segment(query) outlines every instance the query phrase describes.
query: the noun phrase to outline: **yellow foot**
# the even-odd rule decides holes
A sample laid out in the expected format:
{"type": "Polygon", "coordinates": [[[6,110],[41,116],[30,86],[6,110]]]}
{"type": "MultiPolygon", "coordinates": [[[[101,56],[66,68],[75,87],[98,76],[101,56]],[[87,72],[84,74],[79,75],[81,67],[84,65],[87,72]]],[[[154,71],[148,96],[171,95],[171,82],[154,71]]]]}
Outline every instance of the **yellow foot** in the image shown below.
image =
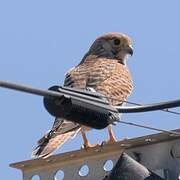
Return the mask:
{"type": "MultiPolygon", "coordinates": [[[[119,142],[114,138],[112,139],[110,139],[106,141],[103,141],[101,144],[101,146],[103,146],[107,144],[111,144],[117,142],[119,142]]],[[[123,141],[128,140],[128,137],[126,137],[122,139],[119,141],[123,141]]]]}
{"type": "Polygon", "coordinates": [[[99,147],[101,145],[97,144],[93,144],[93,145],[89,143],[87,144],[83,144],[81,147],[81,149],[87,150],[87,149],[95,147],[99,147]]]}

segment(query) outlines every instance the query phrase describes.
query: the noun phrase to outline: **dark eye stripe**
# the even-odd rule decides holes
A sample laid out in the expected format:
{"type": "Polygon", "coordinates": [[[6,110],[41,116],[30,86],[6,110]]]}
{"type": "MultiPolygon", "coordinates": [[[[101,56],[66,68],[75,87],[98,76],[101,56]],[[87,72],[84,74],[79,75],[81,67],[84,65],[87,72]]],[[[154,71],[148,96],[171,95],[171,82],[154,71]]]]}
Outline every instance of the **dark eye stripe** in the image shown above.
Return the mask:
{"type": "Polygon", "coordinates": [[[120,45],[121,41],[118,39],[114,39],[114,45],[120,45]]]}

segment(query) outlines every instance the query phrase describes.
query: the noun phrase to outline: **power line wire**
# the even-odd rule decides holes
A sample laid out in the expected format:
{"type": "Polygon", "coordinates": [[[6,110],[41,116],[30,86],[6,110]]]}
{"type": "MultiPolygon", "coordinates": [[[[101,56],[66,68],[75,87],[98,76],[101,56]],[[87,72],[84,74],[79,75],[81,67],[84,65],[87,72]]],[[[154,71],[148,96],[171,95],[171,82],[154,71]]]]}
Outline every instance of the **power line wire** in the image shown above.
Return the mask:
{"type": "MultiPolygon", "coordinates": [[[[165,109],[161,110],[161,111],[174,114],[179,115],[180,115],[180,112],[174,111],[168,109],[165,109]]],[[[136,102],[125,101],[127,104],[138,105],[140,106],[144,104],[134,103],[136,102]]]]}
{"type": "MultiPolygon", "coordinates": [[[[131,106],[129,107],[117,106],[113,106],[115,107],[121,112],[140,112],[156,110],[160,110],[171,113],[177,114],[179,115],[180,113],[176,112],[169,111],[167,108],[170,108],[180,106],[180,100],[176,100],[174,101],[170,101],[162,103],[159,103],[147,105],[143,105],[136,103],[126,101],[122,101],[131,104],[138,106],[136,107],[131,106]]],[[[37,95],[44,96],[44,97],[49,96],[58,97],[56,98],[62,97],[62,93],[61,93],[54,91],[49,90],[45,90],[34,88],[28,86],[20,85],[13,83],[8,82],[0,81],[0,87],[3,87],[20,91],[37,95]]],[[[98,98],[92,99],[85,96],[87,96],[87,92],[84,96],[82,89],[80,92],[80,94],[78,94],[78,90],[73,90],[73,88],[65,88],[64,86],[65,92],[64,90],[62,91],[67,93],[68,89],[70,89],[68,93],[68,95],[75,95],[79,97],[82,96],[81,98],[82,100],[82,97],[88,98],[88,100],[96,101],[97,102],[101,102],[97,105],[100,107],[102,106],[105,108],[107,107],[102,105],[103,102],[96,100],[98,98]],[[72,93],[69,92],[71,91],[72,93]]],[[[122,123],[130,125],[157,131],[169,133],[173,134],[180,135],[180,133],[175,131],[170,131],[157,128],[155,128],[130,122],[120,121],[120,123],[122,123]]],[[[111,97],[100,96],[107,99],[111,97]]],[[[92,93],[91,96],[93,96],[92,93]]]]}
{"type": "MultiPolygon", "coordinates": [[[[166,109],[180,106],[180,100],[176,100],[172,101],[169,101],[161,103],[158,103],[146,105],[139,105],[139,104],[136,106],[112,106],[115,108],[121,113],[130,113],[141,112],[150,111],[161,110],[172,113],[176,114],[180,114],[177,112],[171,112],[168,110],[166,109]]],[[[58,92],[49,90],[45,90],[34,88],[27,86],[17,84],[3,81],[0,81],[0,87],[2,87],[16,90],[24,92],[29,93],[36,95],[45,96],[62,97],[62,92],[61,94],[58,92]]],[[[91,103],[96,101],[98,107],[102,106],[101,108],[107,109],[108,108],[107,106],[103,106],[103,101],[99,101],[101,100],[97,98],[92,98],[86,94],[83,94],[81,89],[81,94],[77,93],[78,92],[77,88],[76,90],[73,90],[73,88],[64,88],[64,89],[62,88],[63,93],[68,91],[68,95],[72,95],[80,97],[82,101],[85,98],[89,100],[91,100],[87,102],[91,103]],[[70,89],[72,90],[67,90],[70,89]],[[65,91],[63,90],[65,89],[65,91]]],[[[104,97],[107,98],[109,97],[104,97]]]]}
{"type": "MultiPolygon", "coordinates": [[[[173,114],[178,115],[180,115],[180,112],[170,110],[168,108],[160,110],[161,111],[173,114]]],[[[143,106],[144,105],[139,103],[127,101],[122,101],[122,103],[125,103],[133,105],[143,106]]],[[[107,96],[100,96],[103,98],[111,99],[116,101],[119,100],[110,96],[106,97],[107,96]]]]}
{"type": "Polygon", "coordinates": [[[119,123],[125,124],[138,127],[147,129],[152,130],[153,130],[157,131],[171,134],[175,134],[179,136],[180,136],[180,132],[168,130],[160,129],[161,128],[156,128],[148,126],[142,125],[135,123],[124,121],[120,120],[122,121],[119,121],[119,123]]]}

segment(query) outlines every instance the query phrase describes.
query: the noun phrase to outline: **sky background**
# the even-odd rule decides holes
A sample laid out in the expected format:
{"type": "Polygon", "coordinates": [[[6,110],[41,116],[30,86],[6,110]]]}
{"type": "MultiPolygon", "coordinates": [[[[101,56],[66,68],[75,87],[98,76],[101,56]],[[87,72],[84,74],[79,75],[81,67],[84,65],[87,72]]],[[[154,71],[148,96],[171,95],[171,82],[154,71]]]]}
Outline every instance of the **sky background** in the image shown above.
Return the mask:
{"type": "MultiPolygon", "coordinates": [[[[8,0],[4,1],[0,0],[0,80],[4,80],[32,86],[45,89],[56,84],[62,85],[65,72],[70,68],[79,62],[97,36],[109,32],[122,32],[129,35],[133,39],[134,45],[134,53],[133,57],[129,59],[128,64],[132,74],[134,83],[134,90],[129,100],[130,101],[141,103],[149,103],[176,99],[180,98],[180,85],[179,81],[180,73],[179,69],[180,65],[180,13],[179,9],[180,5],[180,0],[174,0],[170,1],[158,0],[145,1],[143,0],[131,1],[113,0],[109,1],[95,0],[88,1],[80,0],[72,1],[68,0],[64,1],[30,0],[32,1],[8,0]]],[[[1,142],[0,149],[0,179],[15,180],[21,179],[21,171],[9,167],[9,163],[30,159],[32,149],[36,146],[36,142],[51,126],[53,122],[53,117],[48,114],[44,109],[41,97],[26,94],[0,88],[0,122],[1,120],[0,133],[1,142]]],[[[169,129],[175,129],[180,127],[180,116],[170,114],[162,112],[145,113],[124,115],[122,119],[128,121],[160,128],[169,129]]],[[[156,132],[126,125],[118,124],[114,129],[118,139],[128,136],[130,138],[154,133],[156,132]]],[[[66,144],[56,153],[74,150],[80,148],[82,140],[80,135],[66,144]]],[[[89,138],[92,143],[99,142],[107,138],[106,130],[99,131],[94,130],[88,133],[89,138]]]]}

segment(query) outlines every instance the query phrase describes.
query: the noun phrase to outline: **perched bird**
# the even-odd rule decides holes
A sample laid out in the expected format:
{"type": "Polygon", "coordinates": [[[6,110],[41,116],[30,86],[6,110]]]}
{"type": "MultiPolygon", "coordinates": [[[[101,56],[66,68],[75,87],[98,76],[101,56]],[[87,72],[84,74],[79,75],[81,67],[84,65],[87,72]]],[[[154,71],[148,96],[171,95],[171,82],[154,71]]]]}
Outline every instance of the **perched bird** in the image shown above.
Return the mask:
{"type": "MultiPolygon", "coordinates": [[[[132,90],[132,81],[130,73],[127,67],[126,62],[129,56],[133,54],[132,42],[130,38],[126,35],[121,33],[108,33],[97,38],[92,45],[89,50],[85,55],[78,65],[68,71],[65,77],[64,86],[68,86],[74,88],[97,91],[107,98],[111,106],[112,105],[122,105],[127,98],[130,94],[132,90]]],[[[33,157],[48,157],[52,152],[71,138],[75,137],[80,131],[84,141],[84,148],[94,147],[89,142],[86,136],[86,130],[90,128],[88,128],[79,124],[68,121],[60,118],[56,118],[54,123],[52,129],[48,132],[38,141],[38,145],[32,153],[33,157]]],[[[112,125],[109,125],[108,128],[109,138],[108,143],[115,142],[116,140],[115,136],[112,130],[112,125]]]]}

